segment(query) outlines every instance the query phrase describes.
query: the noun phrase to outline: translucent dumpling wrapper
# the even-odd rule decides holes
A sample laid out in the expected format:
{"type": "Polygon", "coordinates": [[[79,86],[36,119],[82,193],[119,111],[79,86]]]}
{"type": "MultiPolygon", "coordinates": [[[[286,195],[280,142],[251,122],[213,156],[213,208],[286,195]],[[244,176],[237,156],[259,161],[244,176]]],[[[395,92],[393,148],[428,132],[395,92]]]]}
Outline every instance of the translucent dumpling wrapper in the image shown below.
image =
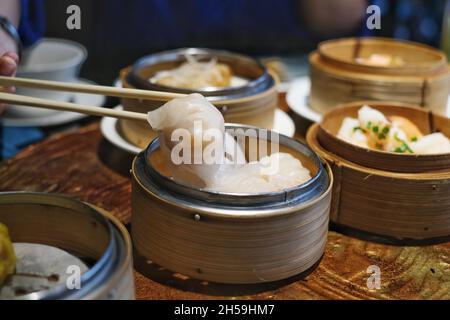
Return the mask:
{"type": "Polygon", "coordinates": [[[278,192],[299,185],[311,179],[310,171],[304,167],[300,161],[288,153],[275,153],[271,155],[263,157],[258,161],[254,161],[238,167],[232,165],[222,171],[216,176],[216,180],[208,188],[215,191],[234,193],[249,193],[278,192]]]}
{"type": "Polygon", "coordinates": [[[339,130],[337,136],[347,142],[358,146],[367,148],[368,146],[367,136],[360,130],[358,130],[360,124],[358,119],[353,118],[349,117],[345,117],[339,130]]]}
{"type": "Polygon", "coordinates": [[[389,124],[389,122],[382,112],[379,111],[366,105],[363,105],[358,111],[358,119],[361,127],[365,129],[370,127],[377,126],[384,126],[388,124],[389,124]]]}
{"type": "Polygon", "coordinates": [[[170,171],[174,180],[185,185],[209,190],[236,193],[255,193],[280,191],[303,183],[311,178],[309,170],[303,167],[300,161],[287,153],[275,153],[269,156],[264,156],[258,161],[247,162],[241,145],[225,129],[223,116],[210,102],[201,95],[196,93],[185,97],[171,100],[156,110],[148,113],[148,121],[152,128],[158,132],[161,150],[170,171]]]}
{"type": "Polygon", "coordinates": [[[278,190],[282,190],[286,188],[290,188],[303,183],[311,179],[310,171],[302,165],[301,161],[291,155],[292,154],[279,152],[262,158],[259,160],[260,164],[266,169],[262,173],[263,177],[278,190]]]}
{"type": "Polygon", "coordinates": [[[446,136],[441,133],[435,133],[423,135],[419,128],[410,120],[401,116],[393,115],[388,118],[382,113],[375,109],[365,105],[358,110],[358,119],[349,117],[345,117],[338,132],[337,136],[344,141],[363,147],[397,153],[434,154],[450,153],[450,141],[446,136]]]}
{"type": "Polygon", "coordinates": [[[200,94],[195,93],[184,97],[171,100],[158,109],[148,113],[148,121],[152,128],[158,132],[161,149],[174,179],[186,185],[203,188],[207,186],[214,179],[221,165],[226,162],[225,153],[232,158],[227,160],[232,162],[236,159],[243,161],[244,156],[242,151],[231,136],[225,134],[224,118],[218,109],[200,94]]]}
{"type": "Polygon", "coordinates": [[[441,133],[431,133],[433,134],[426,135],[416,141],[411,143],[410,146],[414,153],[421,154],[433,154],[450,153],[450,140],[446,136],[441,133]]]}
{"type": "Polygon", "coordinates": [[[190,89],[198,89],[210,87],[226,87],[231,85],[232,75],[231,68],[227,65],[220,63],[214,58],[207,62],[201,62],[196,60],[194,56],[190,55],[186,55],[187,62],[184,63],[175,69],[162,71],[158,72],[152,79],[152,81],[158,84],[172,87],[190,89]]]}

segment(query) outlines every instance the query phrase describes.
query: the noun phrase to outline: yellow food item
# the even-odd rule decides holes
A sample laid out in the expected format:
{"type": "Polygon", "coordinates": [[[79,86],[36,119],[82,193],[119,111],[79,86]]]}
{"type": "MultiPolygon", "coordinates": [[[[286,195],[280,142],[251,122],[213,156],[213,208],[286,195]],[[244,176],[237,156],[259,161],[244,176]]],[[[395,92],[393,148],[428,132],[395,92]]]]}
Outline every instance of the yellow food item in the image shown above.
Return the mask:
{"type": "Polygon", "coordinates": [[[13,273],[15,269],[16,259],[11,241],[9,237],[8,230],[5,225],[0,223],[0,287],[5,280],[7,276],[13,273]]]}
{"type": "Polygon", "coordinates": [[[397,127],[403,131],[406,135],[408,139],[408,141],[416,140],[422,137],[423,135],[421,131],[419,129],[413,122],[408,119],[404,117],[398,116],[390,116],[388,117],[392,124],[392,126],[397,127]]]}
{"type": "Polygon", "coordinates": [[[368,56],[370,57],[364,58],[356,58],[355,61],[361,64],[365,64],[371,66],[375,66],[386,67],[390,66],[397,67],[405,65],[405,61],[399,56],[395,56],[387,54],[381,54],[375,53],[368,56]]]}

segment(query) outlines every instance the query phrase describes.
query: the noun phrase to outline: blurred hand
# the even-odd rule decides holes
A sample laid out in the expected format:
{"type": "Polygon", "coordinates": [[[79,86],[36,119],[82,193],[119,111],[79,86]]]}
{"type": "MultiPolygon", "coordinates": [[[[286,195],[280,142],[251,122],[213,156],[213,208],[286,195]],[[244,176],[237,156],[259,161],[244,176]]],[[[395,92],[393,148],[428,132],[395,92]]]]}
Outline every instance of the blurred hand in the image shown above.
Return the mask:
{"type": "MultiPolygon", "coordinates": [[[[0,75],[3,76],[14,76],[16,72],[17,67],[19,60],[19,58],[17,54],[13,52],[4,52],[0,57],[0,75]]],[[[0,87],[0,90],[4,92],[14,92],[16,88],[12,87],[0,87]]],[[[5,110],[5,106],[4,104],[0,104],[0,115],[5,110]]]]}

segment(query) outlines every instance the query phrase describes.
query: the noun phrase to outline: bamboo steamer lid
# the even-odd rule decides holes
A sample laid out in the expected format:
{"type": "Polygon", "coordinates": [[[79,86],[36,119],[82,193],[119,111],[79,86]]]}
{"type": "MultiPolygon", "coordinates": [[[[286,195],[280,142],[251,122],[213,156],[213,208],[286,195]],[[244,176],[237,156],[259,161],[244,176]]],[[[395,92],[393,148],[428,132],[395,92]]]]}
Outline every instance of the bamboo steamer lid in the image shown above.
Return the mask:
{"type": "MultiPolygon", "coordinates": [[[[164,169],[164,162],[160,157],[157,138],[135,158],[132,168],[132,235],[136,254],[171,270],[198,279],[223,283],[261,283],[283,279],[300,273],[314,266],[323,254],[327,233],[332,181],[331,172],[308,147],[288,137],[280,136],[280,150],[290,152],[309,168],[313,177],[309,182],[285,191],[266,194],[231,194],[208,191],[186,187],[171,180],[164,169]]],[[[227,128],[248,128],[228,125],[227,128]]]]}
{"type": "Polygon", "coordinates": [[[394,101],[418,105],[441,115],[445,115],[448,96],[450,92],[450,70],[445,55],[440,51],[430,47],[410,42],[379,38],[352,38],[327,41],[320,44],[318,49],[309,55],[310,66],[311,88],[309,100],[312,108],[322,114],[332,108],[337,104],[361,100],[371,100],[394,101]],[[374,66],[357,63],[354,58],[366,58],[373,54],[381,54],[401,57],[406,64],[399,66],[374,66]]]}
{"type": "Polygon", "coordinates": [[[319,124],[314,124],[307,132],[307,142],[313,150],[330,164],[335,179],[333,189],[333,197],[330,215],[330,220],[337,225],[347,228],[389,238],[403,244],[411,240],[425,242],[446,240],[450,235],[450,170],[435,172],[413,173],[401,173],[374,169],[354,163],[335,154],[324,148],[318,140],[319,124]]]}
{"type": "MultiPolygon", "coordinates": [[[[190,90],[174,88],[153,84],[148,81],[156,72],[176,67],[180,63],[184,61],[184,54],[188,53],[203,58],[217,57],[219,62],[228,64],[237,75],[251,79],[249,83],[241,87],[212,90],[196,90],[217,106],[222,113],[227,123],[239,123],[269,129],[273,129],[275,109],[278,105],[278,95],[277,88],[279,81],[278,77],[257,61],[246,56],[224,51],[205,49],[189,48],[158,53],[138,60],[133,67],[129,67],[121,70],[120,77],[124,88],[135,88],[167,91],[188,94],[195,91],[190,90]]],[[[119,120],[119,127],[122,135],[130,142],[144,149],[156,135],[146,124],[135,121],[119,120]]],[[[159,101],[128,99],[122,99],[122,104],[125,110],[145,113],[156,109],[165,102],[159,101]]]]}
{"type": "Polygon", "coordinates": [[[394,172],[417,173],[421,173],[435,171],[450,171],[450,154],[401,154],[364,148],[349,143],[341,139],[336,136],[344,118],[349,117],[357,118],[357,113],[361,106],[367,105],[380,111],[387,116],[402,116],[412,121],[424,135],[436,132],[441,132],[448,137],[450,137],[450,119],[422,109],[418,106],[400,103],[376,101],[359,101],[346,104],[342,104],[332,109],[325,114],[318,128],[317,134],[317,138],[322,147],[332,153],[352,162],[366,167],[394,172]]]}

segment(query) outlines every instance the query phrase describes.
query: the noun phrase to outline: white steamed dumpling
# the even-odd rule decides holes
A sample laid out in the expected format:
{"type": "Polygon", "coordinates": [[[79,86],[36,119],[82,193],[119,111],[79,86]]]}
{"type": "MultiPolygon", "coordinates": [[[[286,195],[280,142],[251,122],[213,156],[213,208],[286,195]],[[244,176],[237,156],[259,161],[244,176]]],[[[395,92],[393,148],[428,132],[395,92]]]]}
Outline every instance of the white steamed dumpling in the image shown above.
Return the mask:
{"type": "Polygon", "coordinates": [[[349,143],[363,147],[392,152],[401,153],[430,154],[435,154],[450,153],[450,140],[443,133],[435,133],[424,135],[412,121],[402,116],[389,116],[390,121],[379,111],[364,104],[358,111],[358,118],[345,117],[336,136],[349,143]]]}
{"type": "Polygon", "coordinates": [[[422,154],[433,154],[446,153],[450,153],[450,140],[445,136],[441,133],[431,133],[433,134],[426,135],[416,141],[411,143],[411,148],[415,153],[422,154]]]}
{"type": "Polygon", "coordinates": [[[275,192],[301,184],[311,178],[309,170],[303,166],[301,162],[288,153],[277,153],[263,157],[258,161],[247,163],[242,149],[233,136],[226,132],[222,114],[206,99],[202,95],[194,93],[185,97],[171,100],[158,109],[148,113],[148,120],[153,130],[157,131],[160,139],[160,147],[175,181],[189,186],[216,191],[235,193],[252,193],[275,192]],[[175,133],[182,131],[188,135],[182,137],[182,142],[189,141],[191,156],[185,158],[184,150],[180,155],[180,141],[175,133]],[[200,147],[200,159],[196,155],[193,147],[200,147]],[[214,155],[213,161],[205,159],[205,155],[214,155]],[[205,135],[211,130],[215,134],[209,138],[205,135]],[[211,154],[207,152],[213,146],[215,152],[211,154]],[[191,161],[178,162],[180,158],[191,161]]]}
{"type": "Polygon", "coordinates": [[[366,105],[364,105],[359,109],[358,114],[358,119],[361,127],[366,129],[369,125],[369,123],[372,125],[385,125],[389,123],[389,122],[382,112],[379,111],[366,105]]]}
{"type": "Polygon", "coordinates": [[[174,99],[168,102],[161,107],[153,111],[148,113],[148,121],[154,131],[158,131],[161,149],[166,157],[174,179],[185,184],[197,187],[203,187],[207,185],[209,180],[213,179],[220,165],[223,161],[224,151],[223,147],[224,145],[223,139],[225,130],[224,119],[220,111],[201,95],[196,92],[185,97],[174,99]],[[187,161],[182,165],[173,162],[173,155],[184,155],[178,148],[179,140],[172,141],[178,128],[189,134],[190,140],[190,147],[191,157],[186,157],[187,161]],[[217,154],[211,153],[210,155],[217,156],[217,161],[211,158],[205,161],[204,153],[207,148],[216,147],[217,154]],[[208,140],[205,136],[205,131],[210,129],[214,129],[209,132],[216,132],[217,135],[208,140]],[[202,148],[195,148],[202,152],[194,152],[194,145],[202,148]]]}
{"type": "Polygon", "coordinates": [[[345,117],[339,130],[337,136],[347,142],[363,147],[368,148],[367,136],[360,130],[354,130],[360,126],[359,120],[354,118],[349,117],[345,117]]]}

